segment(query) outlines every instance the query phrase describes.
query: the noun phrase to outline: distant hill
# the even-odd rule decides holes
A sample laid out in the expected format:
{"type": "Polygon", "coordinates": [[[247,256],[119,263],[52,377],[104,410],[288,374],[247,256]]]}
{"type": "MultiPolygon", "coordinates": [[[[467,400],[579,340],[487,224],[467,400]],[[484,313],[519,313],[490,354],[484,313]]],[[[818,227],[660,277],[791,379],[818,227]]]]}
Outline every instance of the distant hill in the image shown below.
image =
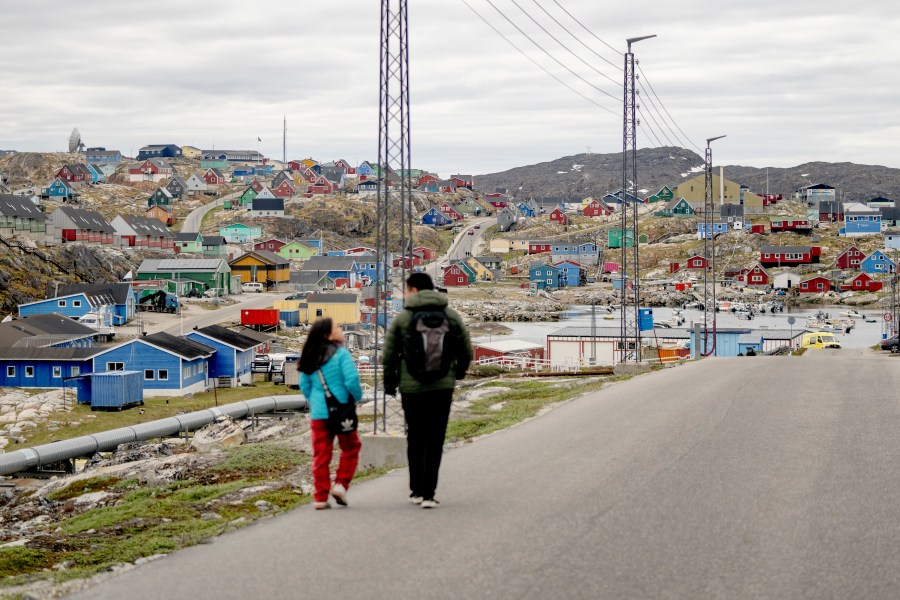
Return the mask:
{"type": "MultiPolygon", "coordinates": [[[[475,176],[476,189],[483,192],[492,192],[499,188],[508,189],[511,194],[523,197],[558,199],[578,199],[588,196],[601,196],[608,192],[614,192],[622,187],[622,154],[618,152],[607,154],[579,154],[529,166],[515,168],[502,172],[475,176]]],[[[839,197],[846,201],[870,199],[879,196],[900,200],[900,169],[881,166],[840,163],[812,162],[788,168],[763,168],[725,165],[726,178],[749,186],[754,193],[765,193],[768,173],[768,189],[770,193],[789,194],[799,188],[810,184],[825,183],[836,188],[839,197]]],[[[665,185],[674,187],[685,180],[703,172],[704,158],[692,151],[680,148],[665,147],[641,149],[637,151],[638,177],[638,188],[653,193],[665,185]]],[[[717,172],[720,165],[714,163],[717,172]]]]}

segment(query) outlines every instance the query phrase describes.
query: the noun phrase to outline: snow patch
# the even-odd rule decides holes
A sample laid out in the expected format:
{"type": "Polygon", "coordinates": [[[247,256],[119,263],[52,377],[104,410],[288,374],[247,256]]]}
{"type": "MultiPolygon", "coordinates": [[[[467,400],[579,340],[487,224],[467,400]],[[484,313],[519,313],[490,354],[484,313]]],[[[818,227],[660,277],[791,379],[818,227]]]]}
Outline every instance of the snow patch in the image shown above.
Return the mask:
{"type": "Polygon", "coordinates": [[[573,164],[572,167],[572,169],[576,171],[580,171],[583,167],[585,165],[577,164],[573,164]]]}
{"type": "Polygon", "coordinates": [[[569,172],[567,171],[557,171],[557,174],[566,174],[569,172]]]}
{"type": "Polygon", "coordinates": [[[638,193],[642,195],[645,194],[646,194],[650,191],[647,189],[642,189],[638,190],[638,193]]]}
{"type": "Polygon", "coordinates": [[[809,177],[810,174],[802,174],[799,176],[804,177],[809,177]]]}
{"type": "Polygon", "coordinates": [[[672,156],[669,156],[668,158],[673,160],[677,157],[672,156]]]}

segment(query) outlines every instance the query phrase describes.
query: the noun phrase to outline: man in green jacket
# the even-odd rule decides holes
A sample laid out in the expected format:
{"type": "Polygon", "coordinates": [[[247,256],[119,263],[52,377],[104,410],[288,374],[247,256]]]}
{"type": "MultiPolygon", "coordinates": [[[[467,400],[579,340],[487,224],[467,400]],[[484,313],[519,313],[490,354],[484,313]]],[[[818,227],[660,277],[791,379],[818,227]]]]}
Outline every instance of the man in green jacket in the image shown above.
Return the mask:
{"type": "MultiPolygon", "coordinates": [[[[383,361],[385,394],[395,395],[399,388],[407,426],[407,449],[410,477],[410,502],[426,508],[436,508],[439,503],[434,499],[455,382],[462,379],[472,359],[472,350],[468,332],[459,314],[448,306],[447,294],[435,291],[432,278],[425,273],[412,273],[406,281],[404,310],[394,318],[386,339],[383,361]],[[424,382],[416,376],[422,369],[414,365],[411,369],[407,349],[411,346],[408,339],[410,325],[416,318],[416,313],[425,311],[432,314],[444,313],[449,327],[446,335],[452,336],[454,352],[452,357],[445,357],[449,367],[447,373],[435,380],[424,382]]],[[[423,332],[424,346],[428,352],[428,335],[423,332]]]]}

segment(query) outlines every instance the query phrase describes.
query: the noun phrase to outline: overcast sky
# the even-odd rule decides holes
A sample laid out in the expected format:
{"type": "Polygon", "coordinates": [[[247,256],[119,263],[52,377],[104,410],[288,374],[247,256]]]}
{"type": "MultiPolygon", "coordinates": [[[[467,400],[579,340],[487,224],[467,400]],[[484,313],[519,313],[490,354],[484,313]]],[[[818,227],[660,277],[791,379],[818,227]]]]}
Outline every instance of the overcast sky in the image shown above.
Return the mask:
{"type": "MultiPolygon", "coordinates": [[[[844,161],[900,167],[900,35],[900,13],[893,2],[874,0],[863,2],[759,0],[744,3],[602,2],[595,0],[465,0],[481,15],[560,80],[613,113],[603,110],[553,79],[486,25],[460,0],[410,0],[410,69],[413,166],[439,172],[483,174],[585,152],[621,151],[621,55],[605,46],[559,8],[564,7],[599,38],[624,51],[626,37],[658,34],[634,47],[641,69],[665,107],[650,105],[644,92],[639,147],[666,145],[703,146],[708,136],[729,135],[715,144],[715,163],[786,167],[809,161],[844,161]],[[490,2],[558,60],[547,57],[502,17],[490,2]],[[529,19],[526,12],[576,54],[570,54],[529,19]]],[[[331,0],[259,4],[226,0],[158,0],[148,3],[96,0],[82,2],[38,1],[6,4],[0,11],[0,149],[63,151],[70,131],[77,125],[87,145],[118,149],[129,156],[148,143],[172,143],[209,148],[256,149],[280,159],[283,114],[288,120],[287,158],[375,160],[377,151],[379,4],[376,0],[331,0]]]]}

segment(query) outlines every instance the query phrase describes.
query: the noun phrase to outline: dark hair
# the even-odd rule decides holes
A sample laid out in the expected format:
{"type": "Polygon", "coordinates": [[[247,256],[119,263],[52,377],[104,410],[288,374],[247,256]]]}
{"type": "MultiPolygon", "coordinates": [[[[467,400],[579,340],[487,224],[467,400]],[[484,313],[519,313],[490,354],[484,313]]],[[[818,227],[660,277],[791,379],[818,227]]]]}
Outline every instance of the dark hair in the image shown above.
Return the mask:
{"type": "Polygon", "coordinates": [[[417,290],[434,290],[434,284],[432,278],[427,273],[421,272],[414,272],[406,279],[406,286],[409,288],[413,288],[417,290]]]}
{"type": "Polygon", "coordinates": [[[321,318],[314,322],[310,329],[306,342],[304,344],[299,362],[299,367],[300,371],[308,375],[312,374],[321,367],[330,343],[329,336],[333,328],[333,322],[330,317],[321,318]]]}

